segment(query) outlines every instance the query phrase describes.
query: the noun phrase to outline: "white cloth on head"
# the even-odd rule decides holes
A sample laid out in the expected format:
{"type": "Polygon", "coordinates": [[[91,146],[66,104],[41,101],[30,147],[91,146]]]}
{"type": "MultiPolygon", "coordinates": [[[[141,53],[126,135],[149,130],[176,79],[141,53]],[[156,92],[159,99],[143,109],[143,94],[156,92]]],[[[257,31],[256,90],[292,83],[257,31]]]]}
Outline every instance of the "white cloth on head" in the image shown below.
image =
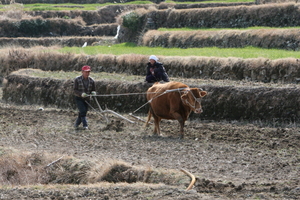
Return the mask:
{"type": "Polygon", "coordinates": [[[149,58],[149,60],[153,59],[154,60],[157,62],[159,60],[155,55],[151,55],[149,58]]]}

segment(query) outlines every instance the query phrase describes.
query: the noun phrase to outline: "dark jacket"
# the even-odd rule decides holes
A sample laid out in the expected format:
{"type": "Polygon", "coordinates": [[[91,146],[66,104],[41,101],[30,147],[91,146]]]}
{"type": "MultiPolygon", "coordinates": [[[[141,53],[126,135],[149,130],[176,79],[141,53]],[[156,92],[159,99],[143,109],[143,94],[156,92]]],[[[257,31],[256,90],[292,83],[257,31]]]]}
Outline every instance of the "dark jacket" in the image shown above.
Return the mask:
{"type": "Polygon", "coordinates": [[[75,78],[74,83],[74,95],[78,97],[81,97],[81,94],[84,93],[90,94],[93,91],[95,91],[95,82],[93,78],[89,77],[88,78],[87,85],[84,84],[83,76],[79,76],[75,78]]]}
{"type": "Polygon", "coordinates": [[[146,81],[150,83],[162,81],[167,82],[169,82],[169,78],[164,67],[162,63],[158,62],[154,62],[156,63],[152,66],[150,62],[148,62],[147,65],[146,81]],[[152,74],[152,71],[154,71],[154,74],[152,74]]]}

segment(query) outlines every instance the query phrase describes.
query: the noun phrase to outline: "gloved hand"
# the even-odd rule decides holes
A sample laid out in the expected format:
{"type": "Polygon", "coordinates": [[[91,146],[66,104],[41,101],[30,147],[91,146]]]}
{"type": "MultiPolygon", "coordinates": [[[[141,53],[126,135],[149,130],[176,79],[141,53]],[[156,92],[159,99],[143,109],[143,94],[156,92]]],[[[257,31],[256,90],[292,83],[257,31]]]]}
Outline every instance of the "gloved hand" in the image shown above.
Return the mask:
{"type": "Polygon", "coordinates": [[[81,97],[86,98],[84,97],[88,97],[89,96],[85,93],[82,93],[81,97]]]}
{"type": "Polygon", "coordinates": [[[92,91],[91,94],[92,96],[96,96],[96,91],[92,91]]]}

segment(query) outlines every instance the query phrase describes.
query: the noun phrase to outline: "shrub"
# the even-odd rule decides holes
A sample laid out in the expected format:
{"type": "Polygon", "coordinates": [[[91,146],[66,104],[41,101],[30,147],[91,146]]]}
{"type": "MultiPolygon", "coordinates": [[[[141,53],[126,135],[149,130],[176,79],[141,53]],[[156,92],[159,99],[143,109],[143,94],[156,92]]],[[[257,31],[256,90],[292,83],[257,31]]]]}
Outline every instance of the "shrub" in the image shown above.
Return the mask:
{"type": "Polygon", "coordinates": [[[34,36],[39,35],[45,33],[49,31],[49,22],[48,20],[44,20],[40,18],[35,18],[37,19],[26,19],[22,20],[17,23],[16,24],[17,28],[19,32],[24,34],[24,36],[34,36]]]}
{"type": "Polygon", "coordinates": [[[135,12],[131,12],[127,14],[122,17],[123,21],[123,26],[128,28],[133,31],[137,31],[139,27],[141,19],[140,21],[140,19],[139,15],[135,12]]]}

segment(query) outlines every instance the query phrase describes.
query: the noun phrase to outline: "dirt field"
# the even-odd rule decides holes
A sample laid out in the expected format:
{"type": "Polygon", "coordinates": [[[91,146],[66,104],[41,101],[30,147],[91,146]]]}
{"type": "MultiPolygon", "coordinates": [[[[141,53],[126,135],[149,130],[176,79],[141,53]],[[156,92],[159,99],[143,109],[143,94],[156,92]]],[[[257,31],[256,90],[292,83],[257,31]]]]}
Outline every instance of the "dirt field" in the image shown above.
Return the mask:
{"type": "MultiPolygon", "coordinates": [[[[76,110],[59,110],[51,107],[40,109],[39,105],[25,106],[14,105],[1,102],[0,118],[1,130],[0,150],[1,154],[0,199],[300,199],[300,184],[299,180],[300,170],[300,129],[298,124],[290,124],[278,126],[266,126],[261,123],[200,121],[198,120],[188,121],[185,128],[186,134],[183,140],[178,139],[178,122],[165,120],[161,124],[163,136],[155,136],[151,135],[153,127],[144,128],[144,122],[133,124],[109,115],[111,123],[107,124],[96,112],[89,112],[88,117],[90,130],[84,131],[75,131],[72,126],[76,116],[76,110]],[[44,165],[41,160],[47,160],[49,166],[53,171],[61,170],[61,177],[67,176],[67,170],[62,170],[64,161],[68,157],[90,162],[94,167],[98,168],[98,177],[107,166],[116,163],[124,163],[129,168],[139,168],[148,169],[151,173],[148,178],[136,179],[122,171],[122,178],[116,178],[119,170],[110,173],[111,178],[104,178],[103,174],[101,179],[87,178],[83,181],[65,181],[72,178],[66,177],[46,182],[42,178],[38,177],[34,179],[29,177],[39,174],[33,170],[38,166],[29,161],[30,170],[21,177],[22,170],[21,161],[11,165],[11,160],[16,158],[12,155],[39,155],[40,165],[44,165]],[[183,168],[194,174],[197,179],[193,189],[185,191],[190,183],[190,178],[179,170],[183,168]],[[3,167],[3,162],[9,163],[10,169],[5,171],[3,167]],[[4,155],[11,155],[5,162],[4,155]]],[[[141,118],[147,119],[145,114],[141,118]]],[[[134,174],[134,169],[129,172],[134,174]]]]}

